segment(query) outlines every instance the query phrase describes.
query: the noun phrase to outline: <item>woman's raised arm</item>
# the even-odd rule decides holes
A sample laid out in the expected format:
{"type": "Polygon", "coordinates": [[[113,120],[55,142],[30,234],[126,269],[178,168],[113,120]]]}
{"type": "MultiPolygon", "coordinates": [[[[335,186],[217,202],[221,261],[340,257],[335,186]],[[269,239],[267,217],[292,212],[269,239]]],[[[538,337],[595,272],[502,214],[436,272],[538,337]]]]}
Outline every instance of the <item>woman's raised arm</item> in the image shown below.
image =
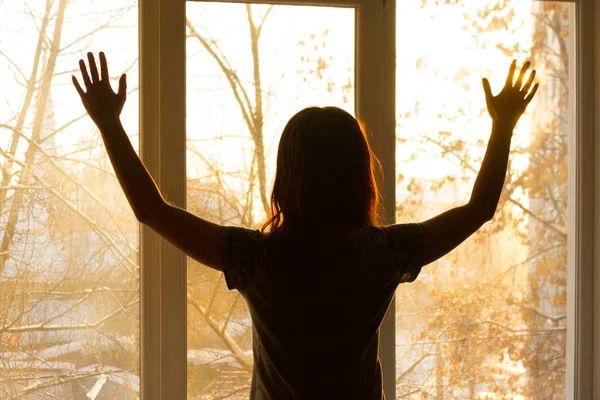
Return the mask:
{"type": "Polygon", "coordinates": [[[138,221],[150,227],[189,256],[206,265],[217,270],[221,270],[220,243],[220,226],[202,219],[184,210],[169,204],[165,201],[150,174],[143,164],[131,144],[120,121],[120,114],[126,99],[126,74],[120,76],[118,92],[114,92],[110,84],[107,63],[104,53],[100,52],[100,75],[92,52],[87,54],[89,65],[89,75],[84,60],[79,61],[85,91],[81,86],[75,76],[72,77],[73,83],[87,112],[100,130],[106,149],[118,180],[138,221]]]}
{"type": "Polygon", "coordinates": [[[494,96],[491,91],[489,81],[484,78],[483,83],[487,107],[493,122],[491,134],[483,161],[474,185],[469,202],[465,205],[451,209],[423,223],[425,230],[425,264],[432,262],[446,254],[456,247],[477,230],[487,221],[491,220],[495,212],[504,184],[513,129],[531,101],[538,88],[538,84],[532,85],[536,74],[534,69],[525,82],[525,76],[530,63],[526,61],[515,81],[516,61],[512,61],[505,85],[499,94],[494,96]]]}

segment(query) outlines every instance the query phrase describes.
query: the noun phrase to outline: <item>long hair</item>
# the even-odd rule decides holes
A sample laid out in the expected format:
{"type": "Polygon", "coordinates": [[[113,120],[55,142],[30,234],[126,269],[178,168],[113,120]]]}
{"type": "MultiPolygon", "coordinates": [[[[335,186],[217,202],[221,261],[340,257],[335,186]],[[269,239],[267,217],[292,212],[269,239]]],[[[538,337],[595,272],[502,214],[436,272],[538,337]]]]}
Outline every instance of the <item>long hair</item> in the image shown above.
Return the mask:
{"type": "Polygon", "coordinates": [[[278,148],[276,174],[271,199],[271,216],[262,227],[261,232],[273,232],[283,227],[316,228],[349,225],[364,227],[379,225],[380,195],[377,186],[375,172],[381,173],[381,167],[368,142],[366,125],[338,107],[310,107],[300,111],[291,118],[284,128],[278,148]]]}

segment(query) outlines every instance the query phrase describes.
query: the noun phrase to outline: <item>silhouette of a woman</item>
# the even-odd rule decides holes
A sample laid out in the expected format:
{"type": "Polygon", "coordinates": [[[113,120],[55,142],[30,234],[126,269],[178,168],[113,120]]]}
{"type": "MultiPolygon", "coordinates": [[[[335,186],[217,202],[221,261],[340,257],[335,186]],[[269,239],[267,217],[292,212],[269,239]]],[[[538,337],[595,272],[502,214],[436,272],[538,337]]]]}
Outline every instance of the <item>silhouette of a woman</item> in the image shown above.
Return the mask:
{"type": "Polygon", "coordinates": [[[443,256],[457,246],[493,217],[504,183],[513,129],[538,89],[534,69],[525,80],[530,63],[526,61],[515,81],[516,61],[512,61],[504,88],[494,97],[487,79],[482,79],[487,107],[493,123],[487,150],[468,202],[424,222],[383,226],[378,221],[379,196],[374,175],[377,161],[369,146],[364,125],[346,112],[334,107],[304,109],[291,118],[283,131],[278,149],[277,166],[271,201],[272,215],[260,231],[221,226],[202,219],[166,202],[129,141],[119,117],[126,98],[126,76],[121,75],[117,94],[111,88],[105,55],[100,53],[100,74],[92,54],[88,52],[89,72],[83,59],[80,64],[85,91],[73,75],[73,82],[89,115],[99,128],[117,177],[138,220],[147,225],[191,257],[209,267],[224,272],[228,287],[239,291],[247,301],[253,323],[253,349],[254,365],[250,399],[345,399],[384,400],[381,366],[378,357],[378,329],[400,282],[413,282],[423,266],[443,256]]]}

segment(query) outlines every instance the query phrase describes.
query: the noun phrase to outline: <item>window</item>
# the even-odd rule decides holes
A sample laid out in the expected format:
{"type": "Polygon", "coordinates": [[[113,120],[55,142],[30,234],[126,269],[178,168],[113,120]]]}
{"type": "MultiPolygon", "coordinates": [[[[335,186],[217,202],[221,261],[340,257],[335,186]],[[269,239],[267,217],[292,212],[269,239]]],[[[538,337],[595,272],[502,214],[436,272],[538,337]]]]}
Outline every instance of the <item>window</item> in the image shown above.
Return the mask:
{"type": "Polygon", "coordinates": [[[590,217],[594,211],[594,102],[592,59],[595,47],[592,1],[341,0],[258,3],[168,0],[50,1],[0,0],[0,316],[0,397],[39,398],[247,399],[251,371],[250,320],[242,297],[226,290],[222,276],[196,265],[146,227],[140,229],[116,181],[99,134],[81,107],[69,77],[86,51],[106,51],[112,75],[128,72],[129,97],[121,120],[168,201],[222,224],[258,227],[266,214],[278,137],[286,121],[303,106],[333,104],[364,117],[372,131],[371,143],[388,177],[382,184],[387,222],[420,221],[467,200],[489,136],[490,122],[485,110],[480,80],[485,75],[499,91],[511,59],[533,60],[543,86],[516,130],[506,187],[496,218],[456,251],[424,269],[417,282],[400,286],[391,312],[381,328],[381,354],[387,398],[536,398],[590,398],[599,360],[589,357],[595,337],[593,297],[595,221],[590,217]]]}
{"type": "Polygon", "coordinates": [[[511,60],[531,60],[542,86],[514,133],[509,167],[504,190],[494,218],[456,250],[426,268],[414,285],[401,285],[396,294],[397,398],[421,398],[427,395],[442,398],[564,398],[566,394],[567,321],[567,270],[576,266],[568,263],[568,236],[570,212],[569,195],[575,176],[569,170],[577,131],[575,121],[575,7],[574,3],[529,1],[507,2],[485,1],[474,3],[399,2],[397,16],[397,220],[426,220],[447,209],[467,202],[489,138],[491,123],[486,107],[480,78],[489,77],[496,94],[501,89],[511,60]],[[424,39],[417,41],[403,40],[409,33],[424,39]]]}
{"type": "MultiPolygon", "coordinates": [[[[354,35],[355,9],[343,8],[230,3],[188,2],[186,9],[187,47],[186,116],[187,208],[191,211],[221,225],[243,226],[255,229],[266,220],[270,206],[270,189],[275,170],[275,158],[280,135],[287,120],[300,109],[310,105],[336,105],[354,114],[354,35]],[[308,18],[312,24],[303,24],[308,18]]],[[[226,287],[223,274],[203,267],[188,258],[188,398],[207,397],[246,399],[250,390],[252,363],[252,334],[250,317],[244,300],[237,291],[229,292],[226,287]]]]}
{"type": "Polygon", "coordinates": [[[138,67],[137,2],[128,0],[93,1],[8,1],[0,2],[0,147],[2,151],[0,159],[0,247],[3,255],[0,260],[0,397],[26,399],[53,398],[95,398],[100,391],[105,398],[135,399],[140,396],[138,225],[115,178],[100,136],[81,104],[69,76],[78,70],[77,62],[88,50],[108,52],[112,72],[128,72],[129,99],[123,112],[123,121],[133,141],[137,143],[137,107],[138,67]]]}

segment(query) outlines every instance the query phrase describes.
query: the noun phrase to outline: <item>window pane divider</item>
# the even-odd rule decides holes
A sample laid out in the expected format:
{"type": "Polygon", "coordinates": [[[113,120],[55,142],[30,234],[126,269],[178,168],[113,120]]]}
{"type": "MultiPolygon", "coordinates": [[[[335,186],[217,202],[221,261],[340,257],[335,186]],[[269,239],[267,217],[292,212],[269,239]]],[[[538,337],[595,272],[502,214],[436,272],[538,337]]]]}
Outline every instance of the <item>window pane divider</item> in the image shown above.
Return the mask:
{"type": "MultiPolygon", "coordinates": [[[[159,236],[148,227],[140,224],[140,340],[141,344],[140,353],[140,396],[145,400],[156,400],[160,398],[160,354],[157,350],[160,346],[160,298],[157,294],[159,290],[159,236]]],[[[159,53],[158,49],[154,44],[158,42],[158,32],[154,27],[158,26],[159,17],[158,0],[141,1],[139,5],[140,69],[140,88],[139,95],[140,119],[139,124],[140,128],[139,141],[140,157],[158,184],[159,172],[158,132],[159,120],[159,72],[158,67],[159,53]]]]}
{"type": "MultiPolygon", "coordinates": [[[[140,116],[140,146],[142,158],[165,198],[171,204],[185,209],[185,1],[146,0],[140,2],[140,116]]],[[[186,256],[147,227],[142,227],[141,232],[141,357],[142,371],[141,386],[143,400],[165,399],[182,400],[187,397],[186,270],[186,256]]]]}
{"type": "Polygon", "coordinates": [[[595,19],[600,15],[599,2],[594,0],[581,0],[577,6],[578,27],[577,38],[577,112],[576,165],[576,237],[574,248],[575,264],[571,296],[574,314],[569,325],[570,339],[568,350],[573,352],[572,361],[567,363],[567,399],[594,399],[600,397],[600,341],[598,332],[600,328],[600,297],[599,293],[600,263],[597,241],[600,223],[600,208],[597,203],[600,196],[600,184],[598,178],[598,158],[600,154],[597,136],[599,120],[596,102],[599,98],[598,69],[598,55],[597,48],[600,37],[600,30],[595,19]]]}
{"type": "MultiPolygon", "coordinates": [[[[364,118],[370,131],[370,144],[381,164],[384,178],[378,183],[382,195],[383,219],[384,224],[395,223],[395,194],[396,190],[395,175],[395,35],[395,0],[388,0],[384,2],[373,2],[357,7],[356,52],[356,108],[358,117],[364,118]]],[[[396,384],[395,301],[392,301],[387,314],[380,328],[380,341],[379,354],[382,366],[384,391],[387,399],[396,399],[396,384]]]]}

